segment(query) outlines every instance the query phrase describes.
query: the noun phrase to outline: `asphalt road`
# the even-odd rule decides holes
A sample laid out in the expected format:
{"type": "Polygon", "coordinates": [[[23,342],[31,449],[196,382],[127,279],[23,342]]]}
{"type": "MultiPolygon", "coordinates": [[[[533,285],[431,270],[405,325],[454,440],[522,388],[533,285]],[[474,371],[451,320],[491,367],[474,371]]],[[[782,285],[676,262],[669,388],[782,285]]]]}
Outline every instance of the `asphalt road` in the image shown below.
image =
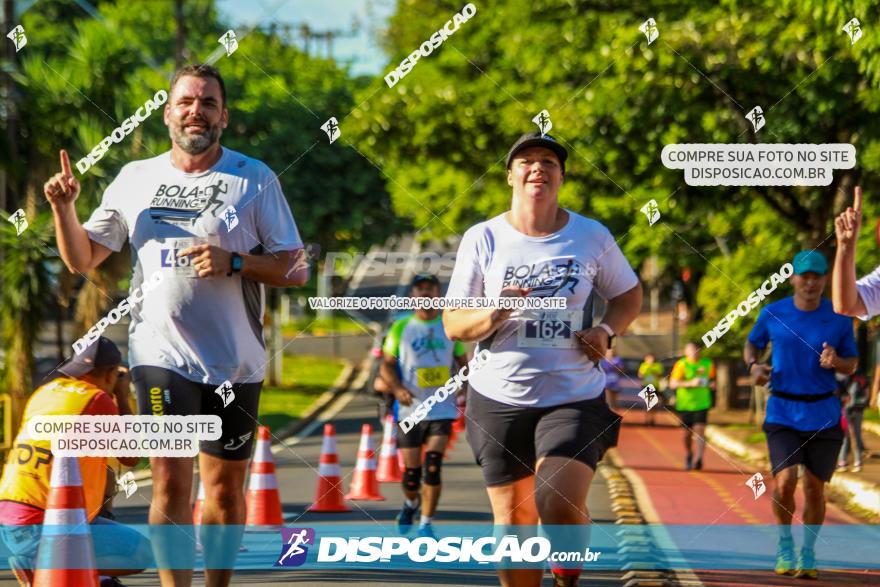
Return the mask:
{"type": "MultiPolygon", "coordinates": [[[[391,527],[402,502],[399,486],[395,484],[380,484],[386,502],[360,502],[347,514],[317,514],[303,512],[315,497],[316,468],[321,447],[323,418],[319,418],[300,435],[274,447],[277,473],[286,525],[306,526],[314,522],[373,524],[391,527]]],[[[308,587],[331,584],[345,584],[380,587],[390,585],[430,585],[456,587],[463,585],[498,585],[494,571],[355,571],[275,570],[270,568],[265,571],[243,571],[236,573],[233,584],[273,586],[283,582],[291,582],[308,587]]],[[[434,525],[457,523],[491,523],[490,509],[480,470],[474,463],[470,447],[461,436],[443,469],[444,488],[434,525]]],[[[362,394],[351,393],[340,396],[323,415],[336,425],[339,456],[346,489],[354,466],[361,425],[370,421],[378,431],[377,411],[373,400],[362,394]]],[[[135,495],[128,499],[118,495],[115,501],[115,512],[121,522],[145,524],[152,486],[148,482],[143,482],[135,495]]],[[[614,518],[602,476],[596,475],[589,501],[590,512],[598,523],[613,523],[614,518]]],[[[622,585],[619,572],[605,571],[590,574],[590,585],[622,585]]],[[[124,579],[127,586],[159,585],[155,571],[124,579]]],[[[7,572],[0,581],[0,587],[16,585],[7,572]]],[[[204,585],[203,576],[198,571],[193,585],[204,585]]],[[[549,573],[543,584],[550,584],[549,573]]],[[[379,434],[374,434],[378,444],[379,434]]]]}

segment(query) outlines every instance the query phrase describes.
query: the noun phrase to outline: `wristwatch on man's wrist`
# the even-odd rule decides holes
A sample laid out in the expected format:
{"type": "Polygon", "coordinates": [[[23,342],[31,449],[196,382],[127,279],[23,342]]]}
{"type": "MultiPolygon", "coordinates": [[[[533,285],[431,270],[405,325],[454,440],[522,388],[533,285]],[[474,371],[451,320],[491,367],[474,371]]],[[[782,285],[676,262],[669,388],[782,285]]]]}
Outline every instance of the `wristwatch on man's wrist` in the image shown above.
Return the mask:
{"type": "Polygon", "coordinates": [[[613,342],[616,336],[613,330],[608,325],[603,322],[598,325],[598,327],[603,329],[607,333],[608,337],[608,347],[611,348],[613,342]]]}
{"type": "Polygon", "coordinates": [[[227,274],[227,276],[231,276],[235,273],[239,273],[242,269],[243,259],[239,253],[233,252],[231,255],[231,261],[230,259],[231,266],[230,270],[227,274]]]}

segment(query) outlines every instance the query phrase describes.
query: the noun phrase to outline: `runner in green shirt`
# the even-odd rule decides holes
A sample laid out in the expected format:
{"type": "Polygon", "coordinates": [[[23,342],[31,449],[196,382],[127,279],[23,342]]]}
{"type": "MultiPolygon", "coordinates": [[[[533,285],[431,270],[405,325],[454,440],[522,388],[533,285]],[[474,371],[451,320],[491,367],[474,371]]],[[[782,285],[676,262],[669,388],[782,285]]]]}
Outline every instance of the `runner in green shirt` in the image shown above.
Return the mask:
{"type": "Polygon", "coordinates": [[[687,454],[685,466],[687,470],[702,468],[702,460],[705,447],[705,430],[708,412],[713,403],[712,392],[715,386],[715,374],[714,363],[709,359],[699,357],[699,345],[693,342],[688,342],[685,347],[685,356],[676,362],[670,374],[670,387],[675,390],[675,409],[685,431],[684,438],[687,454]],[[692,446],[692,435],[697,434],[697,451],[696,460],[693,459],[692,446]]]}

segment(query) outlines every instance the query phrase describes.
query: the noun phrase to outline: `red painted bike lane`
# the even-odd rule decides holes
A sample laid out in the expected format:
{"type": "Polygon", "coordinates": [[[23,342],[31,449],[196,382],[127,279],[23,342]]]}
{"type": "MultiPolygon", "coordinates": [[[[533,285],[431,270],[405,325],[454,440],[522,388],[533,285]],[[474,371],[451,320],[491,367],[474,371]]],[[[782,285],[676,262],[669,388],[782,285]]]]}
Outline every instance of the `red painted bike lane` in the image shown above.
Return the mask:
{"type": "MultiPolygon", "coordinates": [[[[773,479],[768,470],[758,470],[711,446],[706,446],[702,471],[686,471],[683,432],[673,414],[665,410],[656,415],[657,426],[644,426],[644,411],[629,410],[622,412],[624,421],[615,455],[633,484],[643,514],[649,523],[712,525],[758,525],[775,523],[772,512],[773,479]],[[746,483],[755,472],[761,472],[768,490],[757,499],[746,483]]],[[[697,581],[711,587],[754,585],[796,585],[805,583],[818,586],[853,585],[880,585],[880,571],[821,571],[818,582],[778,576],[769,568],[768,571],[711,571],[697,570],[683,576],[691,584],[697,585],[697,581]]],[[[826,511],[826,524],[856,524],[861,522],[829,502],[826,511]]],[[[796,499],[795,524],[802,524],[803,497],[799,486],[796,499]]],[[[719,556],[723,556],[724,546],[718,544],[719,556]]],[[[712,545],[711,538],[707,532],[705,544],[712,545]]],[[[821,550],[821,535],[816,549],[821,550]]]]}

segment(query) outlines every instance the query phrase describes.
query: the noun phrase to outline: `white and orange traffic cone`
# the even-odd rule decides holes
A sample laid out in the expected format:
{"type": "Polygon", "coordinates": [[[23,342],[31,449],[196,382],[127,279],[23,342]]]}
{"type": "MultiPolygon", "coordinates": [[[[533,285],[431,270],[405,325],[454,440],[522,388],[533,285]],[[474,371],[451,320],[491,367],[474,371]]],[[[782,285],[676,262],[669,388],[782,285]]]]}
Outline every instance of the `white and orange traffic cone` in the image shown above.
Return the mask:
{"type": "Polygon", "coordinates": [[[282,508],[275,470],[274,459],[271,450],[271,440],[269,427],[259,426],[255,453],[250,468],[250,476],[246,499],[246,526],[279,526],[283,524],[282,508]]]}
{"type": "Polygon", "coordinates": [[[78,458],[57,456],[53,458],[49,492],[41,538],[36,559],[36,569],[34,575],[33,587],[97,587],[99,583],[94,550],[87,517],[78,458]]]}
{"type": "Polygon", "coordinates": [[[322,449],[319,461],[319,477],[316,492],[316,499],[307,509],[307,511],[318,512],[347,512],[351,510],[344,502],[342,491],[341,473],[338,459],[335,432],[335,426],[331,423],[325,423],[324,430],[322,449]]]}
{"type": "Polygon", "coordinates": [[[399,467],[397,446],[395,432],[395,423],[392,415],[385,416],[383,439],[377,473],[377,478],[379,482],[387,483],[392,482],[397,483],[402,481],[401,469],[399,467]]]}
{"type": "Polygon", "coordinates": [[[360,444],[357,456],[357,462],[349,492],[344,498],[348,500],[366,500],[377,501],[386,499],[380,494],[376,471],[375,450],[372,437],[372,425],[363,423],[360,444]]]}

